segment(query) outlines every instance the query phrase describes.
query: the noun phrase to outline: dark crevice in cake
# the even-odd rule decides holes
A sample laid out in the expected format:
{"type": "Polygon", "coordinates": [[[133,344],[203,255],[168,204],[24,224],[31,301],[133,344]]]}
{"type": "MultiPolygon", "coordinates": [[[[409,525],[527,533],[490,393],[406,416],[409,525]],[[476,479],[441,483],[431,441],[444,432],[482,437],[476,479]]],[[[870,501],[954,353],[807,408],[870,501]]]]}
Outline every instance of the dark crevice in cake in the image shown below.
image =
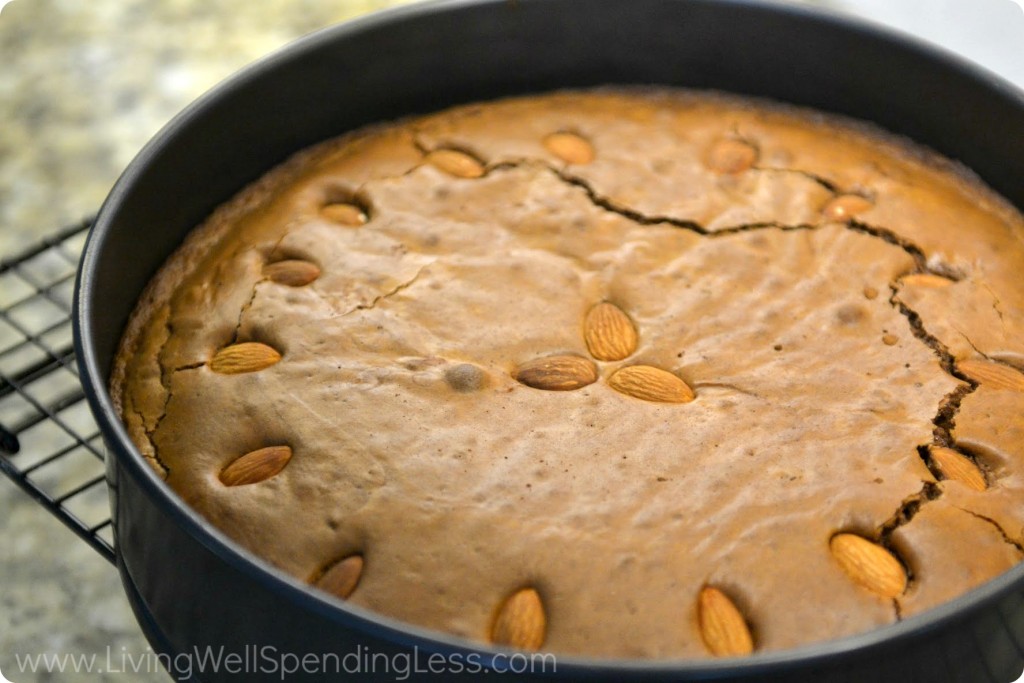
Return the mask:
{"type": "Polygon", "coordinates": [[[1019,372],[1024,372],[1024,368],[1021,364],[1012,362],[1009,360],[992,356],[981,349],[976,345],[966,332],[961,329],[955,324],[951,324],[951,326],[977,354],[988,362],[1006,367],[1019,372]]]}
{"type": "MultiPolygon", "coordinates": [[[[161,410],[154,423],[152,429],[146,428],[145,421],[141,421],[153,452],[151,459],[157,464],[162,471],[165,479],[171,474],[171,469],[160,457],[159,448],[155,440],[156,435],[162,422],[167,415],[167,409],[173,394],[170,385],[170,376],[176,373],[201,368],[207,366],[205,361],[198,362],[173,368],[166,368],[161,363],[161,384],[164,390],[164,399],[161,410]]],[[[133,411],[142,416],[133,406],[133,411]]]]}
{"type": "Polygon", "coordinates": [[[145,460],[149,461],[150,467],[157,471],[158,475],[162,480],[166,481],[170,475],[170,472],[162,461],[160,461],[158,457],[143,454],[145,460]]]}
{"type": "Polygon", "coordinates": [[[370,178],[356,187],[353,193],[356,196],[368,196],[368,191],[367,187],[372,183],[374,184],[400,180],[406,178],[425,166],[425,163],[416,163],[403,172],[396,174],[376,176],[370,178]]]}
{"type": "Polygon", "coordinates": [[[943,493],[942,489],[936,482],[924,482],[921,491],[905,499],[897,510],[879,529],[878,535],[881,543],[891,550],[891,536],[899,528],[909,523],[926,504],[941,497],[943,493]]]}
{"type": "MultiPolygon", "coordinates": [[[[907,306],[899,297],[899,287],[894,283],[891,288],[890,304],[906,318],[913,335],[935,353],[943,370],[963,383],[943,398],[936,415],[933,419],[933,436],[935,444],[952,448],[956,446],[953,431],[955,427],[955,420],[964,399],[978,388],[978,383],[960,372],[957,367],[955,358],[948,348],[936,337],[928,332],[919,313],[907,306]]],[[[924,254],[917,249],[918,253],[924,254]]]]}
{"type": "Polygon", "coordinates": [[[201,361],[173,368],[167,368],[160,364],[160,379],[164,392],[164,400],[160,412],[151,429],[147,428],[142,414],[132,404],[132,409],[140,418],[144,430],[153,452],[150,458],[158,465],[163,474],[165,479],[170,475],[171,469],[160,457],[159,448],[155,440],[156,435],[162,422],[167,415],[167,409],[173,394],[170,385],[170,376],[176,373],[206,367],[206,361],[201,361]]]}
{"type": "MultiPolygon", "coordinates": [[[[962,382],[941,400],[936,414],[932,421],[933,425],[933,445],[956,449],[955,439],[953,435],[956,417],[966,396],[974,392],[978,386],[977,382],[963,375],[957,368],[955,358],[948,348],[936,337],[928,332],[920,315],[899,299],[899,284],[892,284],[891,289],[890,304],[906,318],[913,335],[935,353],[944,371],[962,382]]],[[[919,457],[936,479],[942,480],[944,476],[933,461],[927,445],[918,446],[919,457]]],[[[939,497],[942,491],[938,484],[927,484],[922,493],[933,497],[919,500],[912,511],[911,518],[924,504],[939,497]]],[[[899,512],[890,522],[897,521],[896,525],[887,529],[889,522],[883,525],[883,533],[886,537],[909,520],[899,523],[899,512]]],[[[913,246],[914,252],[908,251],[920,267],[924,260],[923,251],[913,246]],[[920,261],[915,255],[920,253],[920,261]]]]}
{"type": "Polygon", "coordinates": [[[955,419],[965,397],[975,391],[978,386],[977,382],[960,373],[956,366],[955,358],[944,344],[925,330],[919,314],[904,304],[898,297],[898,289],[893,286],[890,301],[909,322],[912,333],[927,346],[932,349],[939,358],[941,366],[950,375],[964,382],[943,398],[936,415],[933,419],[933,434],[935,443],[940,446],[955,447],[955,440],[952,433],[955,428],[955,419]]]}
{"type": "MultiPolygon", "coordinates": [[[[135,407],[133,402],[129,399],[128,404],[129,410],[137,416],[148,441],[153,455],[143,453],[143,457],[150,461],[150,465],[165,479],[169,476],[170,470],[166,464],[160,457],[158,451],[154,438],[156,430],[156,426],[152,429],[147,428],[145,417],[142,412],[135,407]]],[[[163,416],[158,417],[157,425],[163,416]]]]}
{"type": "Polygon", "coordinates": [[[329,308],[333,311],[332,317],[339,317],[352,312],[351,310],[342,312],[338,308],[334,307],[336,303],[328,293],[318,289],[315,283],[314,283],[304,288],[319,299],[329,308]]]}
{"type": "MultiPolygon", "coordinates": [[[[918,272],[931,272],[927,264],[927,260],[923,250],[919,246],[888,229],[859,222],[852,219],[847,225],[848,229],[875,237],[903,249],[914,261],[918,272]]],[[[934,273],[945,277],[946,273],[934,273]]]]}
{"type": "Polygon", "coordinates": [[[143,429],[150,444],[152,451],[151,459],[158,465],[165,478],[169,475],[171,471],[165,461],[160,457],[159,448],[156,442],[155,437],[161,423],[166,416],[167,410],[171,395],[168,390],[160,415],[157,418],[152,429],[147,428],[140,412],[133,407],[133,410],[142,420],[143,429]]]}
{"type": "Polygon", "coordinates": [[[726,228],[710,231],[705,234],[709,237],[715,237],[731,235],[739,233],[757,231],[757,230],[774,229],[784,232],[801,231],[812,231],[817,230],[822,226],[810,224],[806,224],[786,225],[775,222],[759,222],[757,223],[743,224],[726,228]]]}
{"type": "Polygon", "coordinates": [[[971,348],[982,357],[991,362],[1000,362],[990,357],[976,345],[970,337],[953,322],[951,325],[955,331],[956,330],[971,348]]]}
{"type": "MultiPolygon", "coordinates": [[[[705,236],[714,237],[764,229],[776,229],[784,231],[815,230],[822,226],[813,224],[788,225],[773,221],[764,221],[733,226],[711,231],[696,221],[662,215],[650,216],[621,204],[598,192],[589,181],[540,159],[530,158],[518,158],[485,165],[486,175],[496,171],[515,169],[530,165],[539,165],[548,170],[565,183],[580,188],[594,205],[643,226],[660,225],[669,225],[705,236]]],[[[761,171],[797,174],[810,179],[832,194],[838,194],[840,190],[836,184],[826,178],[804,170],[785,168],[756,168],[761,171]]],[[[419,153],[425,156],[435,149],[425,143],[414,133],[413,144],[419,153]]],[[[442,145],[436,148],[455,149],[479,158],[472,150],[456,146],[442,145]]],[[[417,165],[401,175],[407,175],[421,166],[417,165]]],[[[896,245],[896,236],[892,234],[892,242],[896,245]]]]}
{"type": "Polygon", "coordinates": [[[899,297],[899,288],[897,284],[890,285],[891,293],[889,301],[891,305],[903,315],[907,320],[914,336],[931,349],[938,357],[942,368],[948,373],[972,385],[973,382],[960,374],[956,368],[955,358],[946,346],[936,337],[928,332],[924,326],[923,321],[919,313],[907,306],[899,297]]]}
{"type": "MultiPolygon", "coordinates": [[[[774,221],[765,221],[742,224],[711,230],[695,221],[662,215],[650,216],[622,205],[610,198],[598,193],[588,181],[558,168],[545,164],[546,168],[565,183],[580,188],[595,206],[620,216],[642,226],[667,225],[690,231],[702,236],[712,238],[728,236],[740,233],[771,229],[782,231],[813,231],[823,227],[817,224],[785,224],[774,221]]],[[[500,164],[492,167],[496,169],[507,165],[500,164]]],[[[510,163],[506,164],[513,167],[518,164],[510,163]]]]}
{"type": "MultiPolygon", "coordinates": [[[[369,218],[371,212],[365,210],[374,208],[371,203],[363,199],[368,196],[367,186],[373,183],[382,183],[401,179],[409,176],[425,165],[422,161],[410,165],[406,170],[396,173],[386,173],[369,175],[351,191],[345,193],[346,196],[356,199],[356,204],[362,208],[369,218]]],[[[410,126],[413,128],[410,142],[413,149],[423,157],[431,150],[418,137],[415,126],[410,126]]],[[[288,229],[279,239],[271,251],[271,255],[292,231],[288,229]]]]}
{"type": "Polygon", "coordinates": [[[551,168],[546,164],[538,160],[523,158],[524,159],[509,160],[498,162],[487,166],[487,172],[498,171],[513,170],[532,165],[536,166],[538,165],[544,168],[551,168]]]}
{"type": "MultiPolygon", "coordinates": [[[[487,167],[488,172],[512,170],[532,166],[548,171],[561,181],[573,187],[579,188],[593,205],[610,213],[615,214],[641,226],[668,225],[687,230],[705,236],[711,236],[719,233],[712,233],[701,225],[694,221],[664,216],[648,216],[638,211],[622,205],[596,191],[590,182],[563,169],[538,159],[523,158],[499,162],[487,167]]],[[[773,225],[750,226],[749,230],[758,227],[782,227],[773,225]]]]}
{"type": "Polygon", "coordinates": [[[754,169],[764,172],[772,172],[793,174],[801,176],[817,184],[827,191],[835,195],[841,194],[841,190],[837,184],[826,178],[809,171],[799,169],[783,167],[767,167],[754,165],[754,169]]]}
{"type": "MultiPolygon", "coordinates": [[[[597,191],[590,182],[583,178],[539,159],[521,158],[485,164],[485,175],[495,172],[511,170],[533,165],[542,167],[567,184],[581,189],[593,205],[642,226],[667,225],[687,230],[706,237],[716,237],[757,230],[772,229],[783,231],[816,230],[823,226],[817,224],[784,224],[774,221],[764,221],[736,225],[714,230],[710,230],[696,221],[662,215],[649,216],[641,212],[623,205],[597,191]]],[[[791,172],[803,175],[817,182],[831,192],[837,192],[836,186],[826,179],[793,169],[762,169],[769,171],[791,172]]],[[[414,137],[414,145],[421,154],[427,155],[433,149],[414,137]]],[[[446,146],[443,148],[456,149],[472,155],[472,151],[457,147],[446,146]]],[[[416,165],[401,176],[407,175],[421,166],[416,165]]],[[[892,235],[891,243],[898,244],[896,236],[892,235]]]]}
{"type": "Polygon", "coordinates": [[[968,514],[993,526],[998,531],[1005,542],[1013,547],[1024,556],[1024,544],[1021,540],[1012,538],[998,522],[991,518],[968,509],[957,507],[957,509],[968,514]]]}
{"type": "Polygon", "coordinates": [[[917,447],[918,455],[927,468],[936,479],[940,481],[945,479],[945,477],[940,469],[935,462],[930,452],[930,445],[920,445],[917,447]]]}
{"type": "Polygon", "coordinates": [[[252,306],[256,298],[258,291],[258,286],[267,280],[261,277],[254,284],[250,295],[246,303],[241,307],[232,337],[228,345],[232,345],[238,343],[240,330],[243,323],[244,316],[252,306]]]}
{"type": "Polygon", "coordinates": [[[893,598],[892,602],[896,621],[899,622],[903,621],[902,607],[898,599],[899,598],[893,598]]]}
{"type": "MultiPolygon", "coordinates": [[[[400,180],[409,176],[427,164],[422,161],[410,165],[406,170],[399,173],[389,174],[374,175],[368,178],[357,186],[351,194],[356,197],[361,197],[367,195],[367,186],[372,183],[384,183],[390,181],[400,180]]],[[[414,136],[412,144],[418,154],[425,156],[432,150],[414,136]]]]}
{"type": "Polygon", "coordinates": [[[993,298],[992,308],[996,313],[1005,332],[1005,321],[1004,314],[1000,307],[1002,302],[996,294],[986,282],[980,282],[981,286],[985,288],[993,298]]]}
{"type": "MultiPolygon", "coordinates": [[[[163,360],[163,355],[167,345],[173,337],[173,307],[170,307],[165,323],[165,336],[163,342],[155,355],[155,359],[160,371],[159,376],[160,383],[164,393],[163,403],[159,414],[154,422],[152,429],[146,429],[147,436],[153,451],[153,460],[160,465],[165,473],[165,479],[170,473],[170,469],[160,457],[159,450],[155,440],[155,436],[167,414],[167,410],[172,395],[170,377],[172,371],[163,360]]],[[[143,425],[145,429],[145,421],[143,425]]]]}
{"type": "MultiPolygon", "coordinates": [[[[939,498],[943,495],[943,490],[936,482],[924,482],[921,491],[903,500],[900,506],[890,518],[880,526],[877,533],[879,544],[887,549],[903,566],[906,573],[908,586],[916,580],[913,570],[903,558],[892,542],[892,536],[895,531],[911,522],[924,506],[939,498]]],[[[894,605],[898,621],[901,617],[900,606],[895,598],[894,605]]]]}
{"type": "Polygon", "coordinates": [[[423,273],[431,264],[427,263],[419,268],[412,278],[406,281],[401,283],[390,290],[373,298],[369,303],[360,304],[334,317],[344,317],[358,311],[371,310],[376,307],[379,303],[393,296],[410,287],[420,278],[423,273]]]}
{"type": "Polygon", "coordinates": [[[969,385],[961,385],[945,397],[940,405],[939,410],[933,421],[934,427],[933,433],[936,445],[956,449],[955,439],[952,433],[955,428],[955,419],[965,397],[977,390],[977,384],[973,383],[969,385]]]}
{"type": "MultiPolygon", "coordinates": [[[[289,229],[285,229],[276,240],[273,245],[266,253],[265,258],[267,262],[271,262],[277,259],[279,255],[284,256],[284,252],[281,251],[281,246],[286,238],[293,232],[289,229]]],[[[254,245],[250,245],[250,249],[259,249],[254,245]]]]}
{"type": "Polygon", "coordinates": [[[664,216],[647,216],[635,210],[625,207],[598,193],[589,182],[564,170],[550,166],[546,166],[553,174],[567,184],[580,188],[594,205],[605,210],[623,217],[642,226],[659,225],[669,225],[706,236],[710,234],[708,230],[696,222],[664,216]]]}
{"type": "Polygon", "coordinates": [[[656,216],[649,216],[620,204],[608,197],[598,193],[589,182],[562,169],[546,165],[547,169],[567,184],[580,188],[594,205],[607,211],[618,215],[642,226],[667,225],[693,232],[702,236],[714,238],[744,232],[768,229],[774,229],[782,231],[815,230],[821,226],[808,224],[786,225],[771,221],[743,224],[711,231],[695,221],[660,215],[656,216]]]}

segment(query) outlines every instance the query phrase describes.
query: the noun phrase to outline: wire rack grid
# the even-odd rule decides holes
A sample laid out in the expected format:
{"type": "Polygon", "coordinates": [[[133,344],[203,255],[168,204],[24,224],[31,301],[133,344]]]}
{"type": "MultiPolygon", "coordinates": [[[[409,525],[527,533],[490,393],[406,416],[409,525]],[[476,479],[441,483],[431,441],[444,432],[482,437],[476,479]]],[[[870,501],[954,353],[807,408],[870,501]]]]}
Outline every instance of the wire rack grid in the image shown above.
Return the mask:
{"type": "Polygon", "coordinates": [[[0,471],[107,559],[114,561],[113,538],[105,480],[103,443],[80,384],[72,337],[71,314],[76,268],[91,222],[86,221],[62,230],[20,255],[0,261],[0,471]]]}

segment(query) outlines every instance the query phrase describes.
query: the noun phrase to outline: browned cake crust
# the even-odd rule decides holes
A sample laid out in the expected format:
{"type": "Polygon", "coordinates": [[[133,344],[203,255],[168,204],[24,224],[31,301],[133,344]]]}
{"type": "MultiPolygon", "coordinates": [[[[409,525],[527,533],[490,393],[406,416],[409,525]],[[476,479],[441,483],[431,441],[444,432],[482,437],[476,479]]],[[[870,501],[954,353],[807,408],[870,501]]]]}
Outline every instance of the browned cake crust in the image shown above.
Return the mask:
{"type": "Polygon", "coordinates": [[[635,89],[561,93],[466,106],[411,121],[356,132],[303,153],[222,207],[171,257],[144,295],[127,330],[110,385],[134,440],[170,487],[233,539],[285,571],[380,613],[477,640],[604,657],[699,657],[785,648],[872,629],[947,601],[1018,563],[1024,538],[1024,222],[1018,213],[953,163],[865,125],[778,105],[705,93],[635,89]]]}

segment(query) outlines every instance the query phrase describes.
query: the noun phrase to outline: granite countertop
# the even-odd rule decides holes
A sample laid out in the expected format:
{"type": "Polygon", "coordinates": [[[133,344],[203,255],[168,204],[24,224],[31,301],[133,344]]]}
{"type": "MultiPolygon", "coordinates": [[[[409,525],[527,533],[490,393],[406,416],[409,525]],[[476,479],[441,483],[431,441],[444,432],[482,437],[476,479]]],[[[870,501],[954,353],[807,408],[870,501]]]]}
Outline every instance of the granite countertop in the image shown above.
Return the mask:
{"type": "MultiPolygon", "coordinates": [[[[12,255],[58,228],[95,212],[118,175],[149,137],[190,101],[241,66],[306,33],[356,15],[410,0],[160,0],[93,0],[84,3],[71,0],[0,0],[0,227],[0,258],[12,255]]],[[[168,681],[163,672],[120,673],[24,672],[16,665],[15,654],[97,655],[99,669],[108,653],[141,655],[149,649],[129,610],[115,570],[5,479],[0,480],[0,671],[13,681],[168,681]]],[[[1024,88],[1024,67],[1020,45],[1024,43],[1024,12],[1015,0],[802,0],[810,4],[827,5],[909,30],[969,56],[1024,88]]],[[[104,515],[106,500],[101,494],[94,502],[95,514],[104,515]]],[[[0,422],[4,421],[5,404],[0,401],[0,422]]],[[[0,291],[0,307],[7,293],[0,291]]]]}
{"type": "MultiPolygon", "coordinates": [[[[56,230],[95,212],[121,171],[150,137],[188,103],[240,67],[306,33],[375,9],[405,3],[409,0],[160,0],[93,0],[86,2],[51,0],[0,0],[0,227],[0,257],[11,256],[56,230]]],[[[11,681],[169,681],[153,660],[142,660],[149,648],[132,616],[115,569],[4,478],[0,477],[0,670],[11,681]],[[15,657],[43,654],[96,656],[92,672],[22,671],[15,657]],[[146,663],[141,673],[98,672],[102,669],[122,669],[122,652],[146,663]]],[[[106,515],[106,496],[93,495],[85,516],[106,515]]],[[[11,423],[11,406],[0,400],[0,422],[11,423]]],[[[38,439],[32,446],[47,454],[56,449],[38,439]]],[[[17,296],[0,290],[0,306],[17,296]]]]}

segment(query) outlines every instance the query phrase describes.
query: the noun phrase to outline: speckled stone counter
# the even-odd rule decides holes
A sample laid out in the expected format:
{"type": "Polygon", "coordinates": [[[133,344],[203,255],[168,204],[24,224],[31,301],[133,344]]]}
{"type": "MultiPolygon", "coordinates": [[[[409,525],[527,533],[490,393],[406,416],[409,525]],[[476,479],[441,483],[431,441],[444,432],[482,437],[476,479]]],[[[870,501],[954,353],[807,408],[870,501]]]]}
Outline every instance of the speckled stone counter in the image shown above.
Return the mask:
{"type": "MultiPolygon", "coordinates": [[[[241,66],[303,34],[362,13],[409,0],[90,0],[0,0],[0,227],[0,258],[11,255],[57,228],[95,212],[117,177],[148,138],[190,101],[241,66]]],[[[150,651],[130,612],[115,570],[7,481],[0,478],[0,670],[11,681],[168,681],[148,660],[144,672],[124,672],[122,654],[140,658],[150,651]],[[47,654],[94,657],[90,672],[21,671],[15,657],[47,654]]],[[[820,0],[812,4],[830,5],[908,28],[975,58],[1023,86],[1024,68],[1019,46],[1024,39],[1024,11],[1008,0],[820,0]]],[[[95,497],[96,515],[105,513],[105,497],[95,497]]],[[[0,292],[0,307],[9,293],[0,292]]]]}
{"type": "MultiPolygon", "coordinates": [[[[244,0],[15,0],[0,12],[0,207],[0,258],[12,255],[60,227],[95,212],[121,171],[147,140],[185,105],[245,64],[306,33],[372,10],[398,4],[408,0],[269,0],[261,3],[244,0]]],[[[0,671],[11,681],[168,681],[169,677],[159,670],[128,607],[116,570],[6,480],[0,477],[0,671]],[[82,672],[45,667],[36,672],[22,671],[16,658],[44,654],[96,657],[82,672]],[[125,672],[135,662],[143,664],[140,672],[125,672]]],[[[99,516],[105,513],[106,497],[98,494],[91,502],[99,516]]],[[[0,291],[0,305],[15,294],[0,291]]]]}

